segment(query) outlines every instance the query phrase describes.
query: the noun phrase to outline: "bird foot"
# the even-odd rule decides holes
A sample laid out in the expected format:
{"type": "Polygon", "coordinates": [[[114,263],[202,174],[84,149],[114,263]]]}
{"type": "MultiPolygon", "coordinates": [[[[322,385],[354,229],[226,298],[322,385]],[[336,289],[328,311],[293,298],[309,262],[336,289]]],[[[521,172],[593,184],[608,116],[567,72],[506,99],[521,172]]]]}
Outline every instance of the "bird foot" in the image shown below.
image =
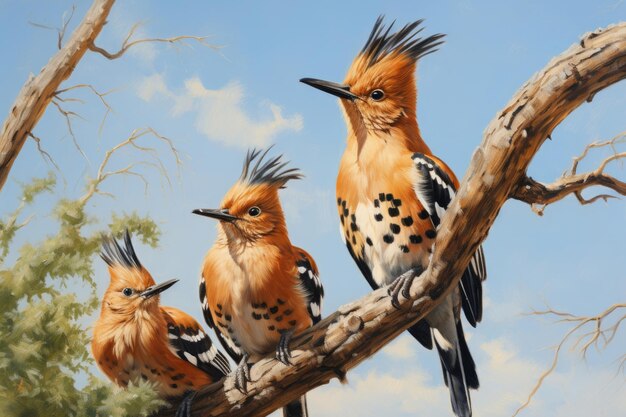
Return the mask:
{"type": "Polygon", "coordinates": [[[197,392],[195,391],[188,391],[184,396],[176,412],[175,417],[191,417],[191,405],[195,396],[197,392]]]}
{"type": "Polygon", "coordinates": [[[276,349],[276,358],[282,363],[286,365],[291,365],[291,362],[289,360],[291,357],[291,352],[289,348],[289,343],[294,333],[294,329],[286,330],[281,333],[281,337],[276,349]]]}
{"type": "Polygon", "coordinates": [[[410,298],[410,289],[413,282],[421,273],[423,270],[420,268],[415,268],[408,271],[401,275],[397,278],[390,284],[388,289],[388,293],[391,297],[391,303],[396,309],[400,309],[400,305],[399,300],[400,295],[406,299],[410,298]]]}
{"type": "Polygon", "coordinates": [[[240,392],[245,394],[247,391],[247,382],[251,381],[250,371],[248,363],[247,363],[249,356],[248,354],[244,354],[237,367],[235,370],[235,380],[234,385],[240,392]]]}

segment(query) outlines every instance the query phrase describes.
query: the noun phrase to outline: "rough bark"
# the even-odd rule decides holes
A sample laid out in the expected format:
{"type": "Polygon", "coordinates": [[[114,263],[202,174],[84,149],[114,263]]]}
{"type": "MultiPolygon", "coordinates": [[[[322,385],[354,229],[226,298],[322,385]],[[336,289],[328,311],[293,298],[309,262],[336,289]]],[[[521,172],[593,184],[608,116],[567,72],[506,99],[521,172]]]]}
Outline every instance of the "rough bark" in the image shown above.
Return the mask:
{"type": "Polygon", "coordinates": [[[22,88],[11,108],[10,112],[3,125],[0,134],[0,191],[4,185],[13,164],[22,147],[53,98],[60,84],[69,77],[80,60],[99,34],[106,22],[107,17],[115,0],[95,0],[83,19],[73,33],[69,40],[50,60],[37,76],[28,80],[22,88]]]}
{"type": "MultiPolygon", "coordinates": [[[[270,357],[254,365],[251,370],[252,381],[246,395],[234,388],[232,375],[202,391],[196,397],[193,407],[193,416],[252,416],[265,415],[315,387],[328,383],[334,377],[342,378],[346,372],[376,352],[427,313],[455,286],[475,250],[484,239],[505,201],[513,196],[518,188],[526,185],[526,170],[536,152],[555,127],[577,107],[604,88],[626,77],[626,22],[585,35],[581,41],[551,61],[519,90],[503,110],[497,114],[485,131],[483,141],[476,151],[455,199],[443,218],[432,259],[428,268],[412,286],[410,299],[402,301],[400,311],[392,307],[386,289],[380,289],[355,302],[343,307],[293,341],[291,345],[294,355],[292,366],[284,366],[270,357]]],[[[174,408],[160,411],[159,416],[174,416],[174,408]]]]}

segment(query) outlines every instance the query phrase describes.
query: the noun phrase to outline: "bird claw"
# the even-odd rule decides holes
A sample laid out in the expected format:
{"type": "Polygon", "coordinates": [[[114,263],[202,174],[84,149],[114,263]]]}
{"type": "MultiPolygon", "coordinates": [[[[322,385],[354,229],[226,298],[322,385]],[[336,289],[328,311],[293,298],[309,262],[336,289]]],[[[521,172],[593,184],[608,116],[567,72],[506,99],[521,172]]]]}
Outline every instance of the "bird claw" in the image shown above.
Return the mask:
{"type": "Polygon", "coordinates": [[[197,392],[195,391],[188,391],[183,398],[176,412],[175,417],[191,417],[191,405],[195,396],[197,392]]]}
{"type": "Polygon", "coordinates": [[[286,330],[281,333],[281,337],[276,349],[276,359],[282,363],[286,365],[292,365],[289,359],[291,358],[291,352],[289,347],[289,343],[293,335],[294,331],[293,329],[291,330],[286,330]]]}
{"type": "Polygon", "coordinates": [[[400,295],[406,299],[410,298],[410,289],[413,282],[418,275],[419,275],[420,271],[414,269],[403,274],[397,278],[390,284],[388,289],[388,293],[391,297],[391,304],[397,309],[401,309],[400,305],[399,300],[400,295]]]}
{"type": "Polygon", "coordinates": [[[245,394],[247,391],[247,382],[251,381],[250,370],[247,362],[249,357],[247,354],[244,354],[237,367],[235,370],[235,378],[234,385],[241,393],[245,394]]]}

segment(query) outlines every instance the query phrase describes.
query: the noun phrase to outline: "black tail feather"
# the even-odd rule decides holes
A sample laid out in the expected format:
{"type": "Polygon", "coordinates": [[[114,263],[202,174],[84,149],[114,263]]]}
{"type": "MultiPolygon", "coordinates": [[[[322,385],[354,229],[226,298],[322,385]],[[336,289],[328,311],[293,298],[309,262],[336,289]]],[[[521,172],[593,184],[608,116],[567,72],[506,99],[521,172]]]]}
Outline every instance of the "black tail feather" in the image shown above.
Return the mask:
{"type": "Polygon", "coordinates": [[[430,327],[426,321],[427,320],[422,319],[408,329],[408,331],[421,345],[430,350],[432,349],[433,345],[431,332],[430,327]]]}
{"type": "Polygon", "coordinates": [[[480,281],[480,277],[476,276],[468,266],[462,277],[459,284],[459,288],[461,292],[462,308],[466,318],[472,327],[476,327],[477,323],[482,320],[482,282],[480,281]]]}
{"type": "Polygon", "coordinates": [[[283,417],[308,417],[308,413],[306,397],[307,396],[303,396],[296,400],[286,405],[283,409],[283,417]]]}
{"type": "Polygon", "coordinates": [[[459,348],[461,355],[466,384],[471,389],[479,389],[479,381],[476,369],[476,366],[466,341],[463,330],[461,321],[459,320],[457,323],[457,335],[459,343],[459,348]]]}
{"type": "Polygon", "coordinates": [[[456,416],[461,417],[471,417],[472,413],[471,400],[469,392],[469,388],[477,389],[479,385],[478,377],[476,371],[476,367],[464,337],[461,321],[459,320],[456,325],[458,342],[454,351],[447,351],[440,346],[435,338],[435,343],[440,357],[445,384],[449,389],[452,408],[456,416]]]}

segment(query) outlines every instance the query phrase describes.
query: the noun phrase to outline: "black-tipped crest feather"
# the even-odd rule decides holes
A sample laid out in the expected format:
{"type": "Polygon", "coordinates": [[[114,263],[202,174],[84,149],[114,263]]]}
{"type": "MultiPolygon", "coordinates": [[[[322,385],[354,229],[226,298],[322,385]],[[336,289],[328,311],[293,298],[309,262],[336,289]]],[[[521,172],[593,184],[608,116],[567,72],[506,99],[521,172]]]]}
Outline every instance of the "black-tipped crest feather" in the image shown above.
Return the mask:
{"type": "Polygon", "coordinates": [[[365,45],[361,51],[362,54],[368,58],[368,66],[371,66],[390,54],[404,54],[416,61],[420,58],[437,50],[436,48],[443,43],[444,34],[437,34],[424,38],[416,37],[424,28],[419,26],[423,23],[423,19],[407,24],[397,32],[390,34],[395,21],[386,28],[383,22],[384,16],[382,15],[378,17],[365,45]]]}
{"type": "Polygon", "coordinates": [[[247,152],[240,178],[240,181],[250,184],[258,184],[265,183],[284,188],[286,183],[290,180],[301,179],[303,176],[297,168],[290,168],[286,169],[288,162],[283,162],[280,155],[270,158],[266,158],[268,153],[272,147],[271,146],[264,151],[257,149],[252,149],[247,152]]]}
{"type": "Polygon", "coordinates": [[[129,232],[126,229],[124,236],[124,247],[121,247],[117,240],[109,236],[103,236],[102,241],[102,251],[100,255],[103,260],[111,267],[118,265],[130,268],[137,268],[141,270],[142,266],[134,250],[129,232]]]}

